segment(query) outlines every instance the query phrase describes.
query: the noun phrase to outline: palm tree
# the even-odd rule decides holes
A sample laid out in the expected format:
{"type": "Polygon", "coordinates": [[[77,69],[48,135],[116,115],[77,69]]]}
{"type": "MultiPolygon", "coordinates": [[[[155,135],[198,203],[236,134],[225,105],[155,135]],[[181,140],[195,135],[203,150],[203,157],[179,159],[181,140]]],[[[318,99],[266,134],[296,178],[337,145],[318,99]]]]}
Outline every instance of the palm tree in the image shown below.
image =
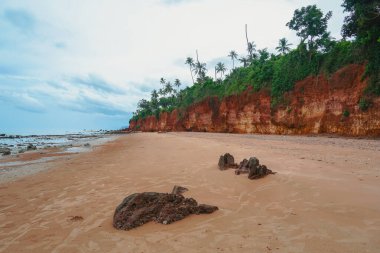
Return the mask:
{"type": "Polygon", "coordinates": [[[173,91],[173,88],[170,82],[167,82],[164,87],[164,89],[165,93],[170,95],[173,91]]]}
{"type": "Polygon", "coordinates": [[[155,89],[151,92],[151,96],[152,100],[159,98],[158,97],[158,93],[155,89]]]}
{"type": "Polygon", "coordinates": [[[234,50],[231,50],[228,56],[232,59],[233,63],[233,68],[231,69],[234,69],[234,60],[237,59],[238,55],[234,50]]]}
{"type": "Polygon", "coordinates": [[[181,83],[179,79],[175,79],[174,84],[178,89],[181,85],[181,83]]]}
{"type": "Polygon", "coordinates": [[[267,48],[263,48],[265,49],[258,50],[259,58],[260,61],[263,62],[268,59],[270,55],[268,51],[267,52],[267,48]]]}
{"type": "Polygon", "coordinates": [[[198,79],[203,80],[205,78],[207,70],[206,67],[206,63],[201,63],[198,61],[199,62],[195,63],[194,69],[195,73],[198,77],[198,79]]]}
{"type": "Polygon", "coordinates": [[[217,73],[221,73],[221,77],[220,77],[222,80],[222,76],[224,75],[224,73],[227,69],[224,64],[225,63],[219,62],[218,62],[216,66],[216,71],[217,73]]]}
{"type": "Polygon", "coordinates": [[[255,57],[253,56],[255,51],[256,51],[256,45],[254,41],[250,42],[248,42],[247,50],[251,59],[255,57]]]}
{"type": "Polygon", "coordinates": [[[248,58],[242,57],[238,59],[242,64],[243,62],[243,66],[246,67],[248,66],[248,62],[249,62],[248,58]]]}
{"type": "Polygon", "coordinates": [[[186,64],[190,65],[189,66],[192,79],[194,85],[193,69],[194,71],[193,67],[194,69],[194,62],[193,58],[189,57],[187,57],[185,63],[186,64]]]}
{"type": "Polygon", "coordinates": [[[288,42],[286,38],[283,38],[279,40],[279,44],[275,49],[281,54],[285,54],[290,51],[290,47],[288,47],[292,45],[292,44],[288,42]]]}
{"type": "Polygon", "coordinates": [[[158,109],[158,96],[159,96],[156,90],[154,89],[151,93],[151,101],[152,109],[154,110],[158,109]]]}

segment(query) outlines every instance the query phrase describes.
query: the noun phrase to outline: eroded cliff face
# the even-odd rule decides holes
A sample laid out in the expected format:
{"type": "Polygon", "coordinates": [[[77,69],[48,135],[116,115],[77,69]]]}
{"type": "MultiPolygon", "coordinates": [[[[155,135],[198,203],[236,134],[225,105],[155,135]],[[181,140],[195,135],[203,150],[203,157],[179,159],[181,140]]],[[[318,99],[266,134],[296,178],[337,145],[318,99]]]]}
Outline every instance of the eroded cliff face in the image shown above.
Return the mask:
{"type": "Polygon", "coordinates": [[[328,78],[324,76],[310,77],[296,83],[294,90],[285,94],[283,105],[271,109],[271,101],[270,92],[263,90],[256,93],[249,89],[238,95],[229,96],[220,101],[214,97],[208,98],[187,108],[183,111],[174,110],[170,113],[162,113],[158,119],[153,116],[140,120],[130,122],[130,130],[153,131],[191,131],[214,132],[246,133],[281,134],[312,134],[325,133],[349,136],[380,136],[380,98],[373,98],[371,107],[366,111],[359,110],[359,101],[367,84],[367,80],[362,80],[364,65],[350,65],[341,69],[328,78]]]}

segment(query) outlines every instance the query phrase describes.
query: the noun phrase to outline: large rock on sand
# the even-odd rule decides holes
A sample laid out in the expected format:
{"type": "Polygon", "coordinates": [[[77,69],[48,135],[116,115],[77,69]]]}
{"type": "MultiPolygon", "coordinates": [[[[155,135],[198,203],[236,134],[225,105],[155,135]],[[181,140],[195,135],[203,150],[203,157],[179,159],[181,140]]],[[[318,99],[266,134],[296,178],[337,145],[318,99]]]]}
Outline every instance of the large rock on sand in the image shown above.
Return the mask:
{"type": "Polygon", "coordinates": [[[221,156],[220,156],[218,164],[220,170],[225,170],[231,168],[237,168],[237,164],[234,162],[234,158],[231,154],[227,153],[221,156]]]}
{"type": "Polygon", "coordinates": [[[215,206],[205,205],[198,205],[197,201],[192,198],[186,198],[179,194],[150,192],[145,192],[141,193],[135,193],[125,198],[120,205],[116,208],[113,219],[113,225],[116,229],[127,230],[140,226],[148,222],[153,221],[164,224],[169,224],[182,219],[192,214],[209,214],[219,209],[215,206]]]}

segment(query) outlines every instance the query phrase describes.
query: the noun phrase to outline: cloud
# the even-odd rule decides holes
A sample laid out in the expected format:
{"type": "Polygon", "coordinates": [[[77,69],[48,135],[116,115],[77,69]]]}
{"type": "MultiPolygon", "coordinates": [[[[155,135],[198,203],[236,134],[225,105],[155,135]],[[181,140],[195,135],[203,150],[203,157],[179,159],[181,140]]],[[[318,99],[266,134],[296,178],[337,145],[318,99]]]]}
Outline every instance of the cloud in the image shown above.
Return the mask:
{"type": "Polygon", "coordinates": [[[63,42],[57,42],[53,45],[57,48],[60,49],[64,49],[68,46],[63,42]]]}
{"type": "Polygon", "coordinates": [[[173,5],[185,3],[194,1],[195,0],[190,1],[192,0],[161,0],[161,3],[168,5],[173,5]]]}
{"type": "Polygon", "coordinates": [[[64,105],[65,108],[75,111],[86,113],[96,113],[111,116],[118,116],[125,115],[127,112],[109,103],[89,97],[83,96],[81,96],[75,103],[69,104],[64,105]]]}
{"type": "Polygon", "coordinates": [[[25,93],[8,92],[2,91],[0,95],[0,101],[14,106],[17,108],[28,112],[39,113],[45,112],[46,110],[45,106],[35,98],[24,92],[25,93]]]}
{"type": "Polygon", "coordinates": [[[6,9],[4,12],[4,16],[6,19],[8,21],[13,25],[23,31],[28,31],[33,30],[35,23],[35,18],[28,11],[21,9],[6,9]]]}
{"type": "Polygon", "coordinates": [[[71,82],[78,85],[85,86],[89,87],[101,92],[112,93],[119,94],[123,94],[126,92],[125,91],[106,81],[97,75],[95,74],[88,74],[87,76],[83,77],[76,76],[69,79],[69,82],[71,82]]]}

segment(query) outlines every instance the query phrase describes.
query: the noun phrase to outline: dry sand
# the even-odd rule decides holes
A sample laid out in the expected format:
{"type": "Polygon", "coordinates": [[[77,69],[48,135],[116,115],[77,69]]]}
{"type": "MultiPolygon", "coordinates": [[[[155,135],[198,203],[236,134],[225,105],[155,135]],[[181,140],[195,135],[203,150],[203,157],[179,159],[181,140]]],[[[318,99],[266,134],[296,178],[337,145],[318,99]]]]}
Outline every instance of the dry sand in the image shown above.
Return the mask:
{"type": "Polygon", "coordinates": [[[215,134],[199,133],[140,133],[123,136],[88,153],[81,154],[69,160],[57,160],[53,169],[0,185],[0,252],[196,252],[380,252],[380,141],[336,138],[215,134]],[[125,196],[135,192],[152,191],[169,192],[175,183],[190,188],[185,197],[194,197],[198,202],[216,205],[221,209],[210,215],[195,215],[170,225],[150,223],[130,231],[117,231],[112,226],[112,217],[115,208],[125,196]],[[219,155],[225,152],[231,152],[238,161],[250,156],[257,156],[261,162],[278,173],[256,181],[247,180],[246,175],[235,176],[233,170],[219,171],[217,165],[219,155]],[[84,218],[71,220],[76,215],[84,218]]]}

